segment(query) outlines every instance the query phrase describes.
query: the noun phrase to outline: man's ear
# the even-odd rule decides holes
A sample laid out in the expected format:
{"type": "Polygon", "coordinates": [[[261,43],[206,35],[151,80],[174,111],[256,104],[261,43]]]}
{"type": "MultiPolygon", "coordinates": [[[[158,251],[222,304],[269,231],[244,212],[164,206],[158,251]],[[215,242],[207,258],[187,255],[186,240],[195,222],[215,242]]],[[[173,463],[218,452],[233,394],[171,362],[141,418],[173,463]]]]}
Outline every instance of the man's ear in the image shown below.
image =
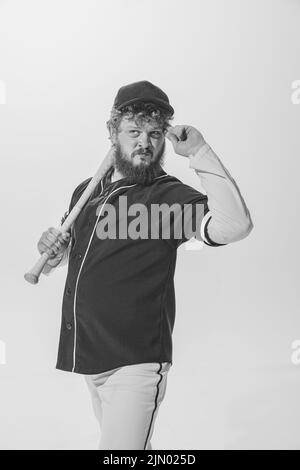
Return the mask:
{"type": "Polygon", "coordinates": [[[116,137],[117,133],[115,128],[111,127],[107,121],[107,126],[109,133],[109,137],[108,137],[111,141],[112,144],[116,144],[116,137]]]}
{"type": "Polygon", "coordinates": [[[110,138],[111,141],[114,146],[117,142],[116,133],[116,131],[113,131],[113,133],[111,133],[110,138]]]}

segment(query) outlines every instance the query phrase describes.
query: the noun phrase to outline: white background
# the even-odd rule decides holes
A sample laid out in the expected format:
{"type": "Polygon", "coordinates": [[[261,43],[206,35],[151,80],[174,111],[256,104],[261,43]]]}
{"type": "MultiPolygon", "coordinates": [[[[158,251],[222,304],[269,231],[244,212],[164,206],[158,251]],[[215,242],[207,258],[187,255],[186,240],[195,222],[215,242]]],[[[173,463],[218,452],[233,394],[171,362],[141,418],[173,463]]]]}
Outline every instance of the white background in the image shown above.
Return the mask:
{"type": "MultiPolygon", "coordinates": [[[[187,250],[184,245],[179,249],[176,274],[177,309],[174,333],[173,366],[169,374],[166,397],[160,409],[152,440],[153,449],[300,449],[299,426],[300,364],[292,364],[292,342],[300,337],[299,300],[299,139],[300,105],[292,102],[292,83],[300,78],[300,0],[116,0],[112,1],[78,0],[0,1],[0,78],[6,89],[6,100],[0,107],[1,198],[1,311],[0,338],[6,344],[6,364],[0,364],[0,449],[94,449],[98,441],[98,426],[92,412],[89,394],[82,376],[55,370],[60,323],[61,303],[66,267],[47,277],[43,276],[37,286],[27,285],[22,276],[38,258],[36,244],[43,230],[59,224],[75,186],[93,174],[110,146],[105,124],[117,91],[121,86],[139,80],[148,80],[163,88],[176,112],[174,124],[191,124],[199,129],[235,179],[251,212],[254,228],[247,239],[224,247],[187,250]]],[[[168,141],[165,171],[200,190],[198,179],[185,158],[175,155],[168,141]]]]}

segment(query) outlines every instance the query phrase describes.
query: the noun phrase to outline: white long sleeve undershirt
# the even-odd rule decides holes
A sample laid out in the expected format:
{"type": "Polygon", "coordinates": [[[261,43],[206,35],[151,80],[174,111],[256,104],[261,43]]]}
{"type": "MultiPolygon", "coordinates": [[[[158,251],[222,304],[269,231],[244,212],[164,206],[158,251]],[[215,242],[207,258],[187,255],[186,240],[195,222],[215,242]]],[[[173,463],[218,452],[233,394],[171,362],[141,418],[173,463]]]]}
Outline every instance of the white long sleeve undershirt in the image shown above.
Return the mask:
{"type": "Polygon", "coordinates": [[[249,211],[235,181],[210,146],[206,143],[194,154],[189,157],[190,167],[195,170],[207,195],[209,211],[202,220],[201,227],[201,235],[204,240],[209,243],[204,234],[204,227],[207,225],[208,234],[212,241],[221,244],[226,244],[234,242],[246,237],[252,231],[253,226],[249,211]]]}

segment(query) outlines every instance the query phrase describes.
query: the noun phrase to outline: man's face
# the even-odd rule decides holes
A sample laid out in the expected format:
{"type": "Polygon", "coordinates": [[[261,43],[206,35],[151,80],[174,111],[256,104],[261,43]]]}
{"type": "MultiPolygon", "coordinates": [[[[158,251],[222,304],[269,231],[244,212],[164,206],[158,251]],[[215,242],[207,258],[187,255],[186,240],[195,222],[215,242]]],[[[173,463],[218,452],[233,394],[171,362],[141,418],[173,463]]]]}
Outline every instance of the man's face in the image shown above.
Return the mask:
{"type": "Polygon", "coordinates": [[[138,183],[144,185],[150,184],[158,174],[163,160],[165,148],[165,138],[163,128],[153,120],[149,122],[136,120],[123,117],[118,130],[115,141],[116,149],[116,154],[115,165],[117,169],[124,177],[128,177],[131,183],[138,183]]]}

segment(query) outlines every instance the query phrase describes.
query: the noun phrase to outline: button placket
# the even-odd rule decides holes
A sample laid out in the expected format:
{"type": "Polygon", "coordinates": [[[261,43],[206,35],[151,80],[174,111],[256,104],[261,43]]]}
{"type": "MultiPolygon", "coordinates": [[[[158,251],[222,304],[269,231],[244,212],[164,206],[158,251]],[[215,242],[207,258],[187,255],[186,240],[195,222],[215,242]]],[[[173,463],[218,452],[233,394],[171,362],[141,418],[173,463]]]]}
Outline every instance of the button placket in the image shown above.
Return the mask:
{"type": "MultiPolygon", "coordinates": [[[[74,334],[73,357],[72,372],[74,372],[76,367],[76,358],[77,336],[77,323],[76,319],[77,311],[76,307],[77,305],[77,300],[78,284],[83,264],[81,261],[75,282],[74,300],[73,307],[74,329],[74,334]]],[[[106,201],[116,192],[124,188],[135,186],[133,183],[132,185],[116,187],[113,190],[112,188],[108,189],[101,195],[101,199],[103,195],[103,201],[101,204],[102,207],[106,201]]],[[[86,259],[91,241],[93,237],[94,231],[92,231],[87,248],[84,255],[84,259],[86,259]]],[[[94,222],[94,226],[101,216],[102,209],[100,209],[100,214],[97,213],[96,221],[94,222]]]]}

